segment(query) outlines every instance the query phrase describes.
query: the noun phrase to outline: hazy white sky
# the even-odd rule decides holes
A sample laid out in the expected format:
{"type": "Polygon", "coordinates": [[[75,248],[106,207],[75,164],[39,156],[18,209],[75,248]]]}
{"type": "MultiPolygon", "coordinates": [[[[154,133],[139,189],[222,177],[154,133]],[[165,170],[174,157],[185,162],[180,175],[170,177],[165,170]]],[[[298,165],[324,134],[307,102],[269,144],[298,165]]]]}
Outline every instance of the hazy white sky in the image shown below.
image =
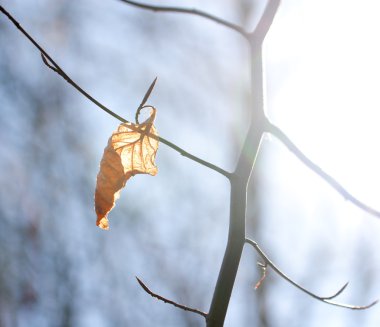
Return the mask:
{"type": "MultiPolygon", "coordinates": [[[[333,176],[353,194],[380,211],[380,156],[378,150],[380,146],[380,44],[379,40],[380,22],[380,3],[374,0],[356,1],[333,0],[311,1],[290,0],[282,2],[278,15],[266,41],[266,51],[267,113],[274,122],[284,130],[297,146],[324,170],[333,176]]],[[[264,142],[268,174],[264,184],[271,187],[264,200],[270,216],[264,232],[267,241],[276,249],[277,260],[299,279],[311,277],[315,272],[314,289],[320,290],[328,284],[327,293],[332,291],[346,280],[353,281],[347,294],[341,298],[343,302],[368,302],[377,297],[380,290],[378,283],[369,283],[369,277],[379,271],[377,250],[380,231],[380,223],[377,218],[367,215],[346,201],[305,167],[278,142],[264,142]],[[371,285],[360,295],[357,287],[365,281],[371,285]],[[355,270],[358,262],[364,263],[363,269],[355,270]],[[320,250],[316,250],[315,245],[320,243],[320,250]],[[366,254],[370,253],[368,261],[364,258],[366,254]],[[289,262],[289,252],[293,254],[289,262]]],[[[357,313],[338,312],[316,305],[317,319],[306,326],[316,325],[343,326],[353,325],[377,326],[378,322],[378,307],[365,314],[368,320],[364,321],[357,313]]],[[[273,305],[277,305],[285,311],[293,309],[274,297],[273,305]]],[[[292,297],[292,290],[288,290],[287,296],[292,297]]]]}
{"type": "MultiPolygon", "coordinates": [[[[380,181],[380,156],[378,151],[380,138],[380,46],[378,34],[380,30],[380,3],[374,0],[356,1],[340,1],[283,1],[279,14],[267,41],[266,53],[268,93],[268,110],[270,117],[284,129],[299,146],[328,172],[332,174],[357,195],[379,209],[378,197],[380,181]]],[[[285,169],[286,163],[282,162],[279,169],[285,169]]],[[[298,182],[309,184],[304,179],[298,182]]]]}

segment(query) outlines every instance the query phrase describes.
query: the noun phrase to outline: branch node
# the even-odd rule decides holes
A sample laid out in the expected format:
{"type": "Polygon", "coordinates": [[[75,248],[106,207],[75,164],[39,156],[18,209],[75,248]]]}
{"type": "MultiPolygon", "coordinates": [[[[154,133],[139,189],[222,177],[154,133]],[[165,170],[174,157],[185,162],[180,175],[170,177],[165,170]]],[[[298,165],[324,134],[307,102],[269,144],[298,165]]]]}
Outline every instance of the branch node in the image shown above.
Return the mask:
{"type": "Polygon", "coordinates": [[[346,282],[336,293],[330,296],[326,297],[320,297],[325,300],[329,300],[333,299],[338,296],[345,290],[349,283],[350,282],[346,282]]]}
{"type": "Polygon", "coordinates": [[[52,65],[52,64],[48,62],[48,60],[45,55],[41,52],[40,54],[43,62],[46,66],[55,72],[58,73],[58,69],[52,65]]]}

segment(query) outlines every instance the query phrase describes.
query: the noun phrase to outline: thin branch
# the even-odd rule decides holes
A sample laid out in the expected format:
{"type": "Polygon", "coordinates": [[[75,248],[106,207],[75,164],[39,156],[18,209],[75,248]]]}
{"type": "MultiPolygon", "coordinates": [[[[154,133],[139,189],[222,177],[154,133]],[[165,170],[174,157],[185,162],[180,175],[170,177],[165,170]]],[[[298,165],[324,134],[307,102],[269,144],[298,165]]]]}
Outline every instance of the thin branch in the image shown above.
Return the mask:
{"type": "Polygon", "coordinates": [[[306,289],[294,281],[279,269],[268,257],[258,245],[256,242],[250,239],[246,238],[245,242],[253,247],[261,257],[265,264],[273,269],[278,275],[297,288],[308,295],[315,299],[328,304],[344,308],[355,310],[364,310],[369,308],[373,306],[378,303],[378,299],[368,305],[362,306],[352,305],[339,303],[331,300],[335,298],[339,295],[345,290],[348,285],[348,282],[341,287],[337,292],[330,296],[319,296],[306,289]]]}
{"type": "Polygon", "coordinates": [[[266,131],[270,133],[276,137],[300,160],[310,169],[318,175],[347,200],[349,201],[359,208],[368,213],[380,219],[380,212],[371,207],[359,200],[349,192],[338,182],[331,176],[324,171],[307,157],[303,153],[288,137],[281,129],[273,124],[267,120],[266,125],[266,131]]]}
{"type": "MultiPolygon", "coordinates": [[[[130,123],[128,121],[111,110],[97,100],[84,90],[65,73],[63,69],[59,66],[45,50],[28,34],[11,14],[8,12],[0,5],[0,10],[17,28],[23,35],[27,37],[32,44],[40,51],[43,63],[50,69],[52,70],[63,78],[78,91],[97,106],[101,109],[120,121],[124,123],[130,123]]],[[[184,156],[225,176],[225,177],[230,178],[231,174],[219,167],[195,156],[162,137],[158,137],[158,140],[184,156]]],[[[151,85],[146,94],[142,102],[144,102],[146,96],[150,94],[152,86],[151,85]]],[[[148,135],[152,137],[157,137],[152,135],[148,135]]],[[[131,123],[131,129],[133,126],[131,123]]]]}
{"type": "Polygon", "coordinates": [[[178,13],[189,14],[199,16],[207,19],[222,25],[237,32],[243,36],[248,39],[249,33],[240,26],[217,17],[208,13],[196,9],[186,8],[167,6],[159,6],[141,3],[133,1],[127,0],[118,0],[120,1],[139,8],[156,12],[167,12],[178,13]]]}
{"type": "Polygon", "coordinates": [[[26,36],[33,45],[40,51],[43,61],[47,66],[58,74],[62,77],[83,95],[95,104],[100,108],[112,116],[119,120],[123,122],[127,122],[127,121],[103,105],[80,87],[64,72],[61,68],[50,56],[37,42],[29,35],[10,13],[8,12],[0,5],[0,10],[17,28],[20,32],[26,36]]]}
{"type": "Polygon", "coordinates": [[[172,305],[183,310],[195,313],[204,317],[205,318],[207,318],[207,313],[204,312],[200,310],[192,308],[189,307],[178,303],[163,297],[153,292],[137,277],[136,278],[137,280],[140,285],[144,290],[146,292],[153,297],[159,300],[172,305]]]}
{"type": "Polygon", "coordinates": [[[197,157],[184,150],[171,142],[163,138],[164,137],[159,137],[159,141],[165,144],[182,155],[192,160],[221,174],[229,179],[233,178],[232,177],[232,173],[229,172],[211,163],[197,157]]]}

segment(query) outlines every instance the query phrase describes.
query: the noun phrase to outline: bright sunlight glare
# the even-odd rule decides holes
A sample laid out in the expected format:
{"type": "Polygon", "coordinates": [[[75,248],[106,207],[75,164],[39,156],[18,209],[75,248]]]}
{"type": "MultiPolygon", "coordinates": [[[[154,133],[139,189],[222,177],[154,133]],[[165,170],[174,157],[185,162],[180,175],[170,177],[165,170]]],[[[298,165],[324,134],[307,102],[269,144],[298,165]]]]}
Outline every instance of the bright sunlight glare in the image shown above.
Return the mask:
{"type": "MultiPolygon", "coordinates": [[[[380,188],[380,43],[379,33],[380,29],[380,2],[376,0],[365,0],[361,1],[343,0],[301,1],[283,1],[280,11],[266,43],[266,60],[268,99],[268,116],[286,132],[297,146],[324,170],[336,178],[340,183],[361,200],[379,210],[380,206],[378,199],[380,188]]],[[[289,155],[283,155],[276,169],[293,173],[292,178],[299,187],[307,186],[311,181],[303,175],[296,173],[294,164],[289,155]]],[[[304,197],[314,196],[309,192],[304,197]]]]}

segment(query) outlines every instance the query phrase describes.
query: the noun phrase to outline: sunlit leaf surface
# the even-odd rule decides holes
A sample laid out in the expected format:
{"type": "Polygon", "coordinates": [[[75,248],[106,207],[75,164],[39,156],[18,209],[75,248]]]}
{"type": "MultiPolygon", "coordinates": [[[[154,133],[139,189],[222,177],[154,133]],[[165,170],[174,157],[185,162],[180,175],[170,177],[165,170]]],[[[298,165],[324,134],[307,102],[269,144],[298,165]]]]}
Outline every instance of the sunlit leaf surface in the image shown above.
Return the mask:
{"type": "Polygon", "coordinates": [[[156,109],[152,108],[150,117],[144,122],[140,124],[124,123],[119,125],[118,129],[111,136],[105,149],[100,165],[100,170],[98,174],[95,193],[95,209],[97,216],[97,226],[103,229],[109,229],[109,224],[107,216],[114,206],[117,199],[119,198],[121,189],[124,187],[128,179],[136,174],[149,174],[153,176],[157,174],[157,168],[154,162],[158,146],[157,131],[153,125],[155,117],[156,109]]]}

